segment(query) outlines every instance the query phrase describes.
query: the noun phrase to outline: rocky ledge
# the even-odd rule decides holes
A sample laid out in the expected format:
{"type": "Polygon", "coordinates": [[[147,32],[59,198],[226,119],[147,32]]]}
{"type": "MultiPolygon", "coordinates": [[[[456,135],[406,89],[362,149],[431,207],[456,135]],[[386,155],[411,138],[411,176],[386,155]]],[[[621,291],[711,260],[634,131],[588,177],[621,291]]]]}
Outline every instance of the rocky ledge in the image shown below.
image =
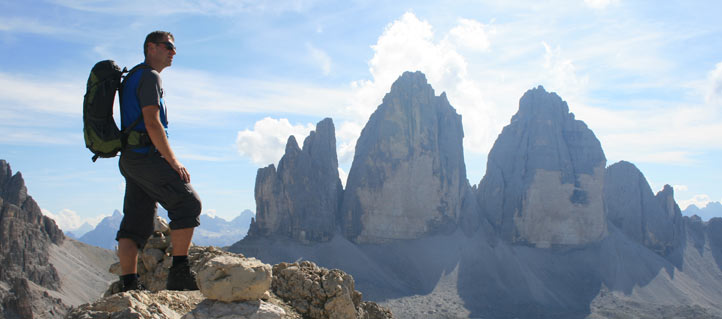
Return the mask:
{"type": "MultiPolygon", "coordinates": [[[[120,282],[115,282],[109,287],[105,297],[91,304],[85,304],[73,309],[67,315],[65,319],[154,319],[277,318],[355,318],[372,319],[393,318],[390,311],[372,302],[363,302],[361,293],[355,290],[353,277],[340,270],[320,268],[312,262],[282,263],[272,266],[253,258],[249,258],[212,247],[191,246],[189,257],[193,270],[198,273],[197,279],[200,291],[184,292],[163,290],[172,253],[167,226],[159,222],[156,226],[157,232],[139,254],[138,268],[141,283],[150,290],[119,293],[120,282]]],[[[117,274],[120,268],[115,263],[109,271],[117,274]]]]}

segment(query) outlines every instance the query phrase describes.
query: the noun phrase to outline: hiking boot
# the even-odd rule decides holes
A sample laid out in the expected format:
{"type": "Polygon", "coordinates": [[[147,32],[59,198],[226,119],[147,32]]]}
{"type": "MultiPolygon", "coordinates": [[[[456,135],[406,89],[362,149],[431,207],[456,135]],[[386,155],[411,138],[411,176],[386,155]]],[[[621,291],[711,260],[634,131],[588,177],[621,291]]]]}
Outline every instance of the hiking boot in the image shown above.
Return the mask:
{"type": "Polygon", "coordinates": [[[174,290],[178,291],[189,290],[199,290],[196,281],[196,274],[191,270],[188,262],[183,262],[179,264],[172,266],[169,270],[166,287],[167,290],[174,290]]]}
{"type": "Polygon", "coordinates": [[[122,280],[121,281],[121,287],[120,292],[125,292],[133,290],[148,290],[137,280],[136,280],[131,283],[127,285],[124,284],[122,280]]]}

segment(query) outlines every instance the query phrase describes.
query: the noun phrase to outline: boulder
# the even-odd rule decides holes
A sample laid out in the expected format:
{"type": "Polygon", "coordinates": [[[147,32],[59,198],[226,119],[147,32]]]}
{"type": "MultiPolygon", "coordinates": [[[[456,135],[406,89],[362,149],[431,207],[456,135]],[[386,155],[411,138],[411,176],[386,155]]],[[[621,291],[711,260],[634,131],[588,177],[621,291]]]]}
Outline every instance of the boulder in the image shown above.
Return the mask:
{"type": "Polygon", "coordinates": [[[473,222],[477,210],[466,175],[463,153],[463,131],[461,117],[449,103],[444,92],[438,97],[422,72],[404,72],[393,84],[390,90],[364,127],[358,140],[344,195],[339,219],[345,236],[356,243],[380,243],[398,240],[419,238],[438,233],[453,232],[465,212],[470,215],[465,220],[473,222]]]}
{"type": "Polygon", "coordinates": [[[607,233],[603,198],[604,172],[606,159],[599,142],[592,131],[581,121],[577,120],[569,110],[567,103],[554,93],[549,93],[540,86],[526,92],[520,100],[519,109],[497,139],[488,156],[487,171],[476,192],[481,214],[491,223],[502,238],[510,242],[528,244],[538,247],[549,247],[553,245],[582,245],[600,241],[607,233]]]}
{"type": "Polygon", "coordinates": [[[221,255],[211,259],[201,266],[201,270],[198,274],[198,282],[201,292],[209,299],[227,302],[257,300],[261,299],[270,288],[272,279],[271,266],[260,261],[254,258],[244,258],[226,255],[221,255]]]}

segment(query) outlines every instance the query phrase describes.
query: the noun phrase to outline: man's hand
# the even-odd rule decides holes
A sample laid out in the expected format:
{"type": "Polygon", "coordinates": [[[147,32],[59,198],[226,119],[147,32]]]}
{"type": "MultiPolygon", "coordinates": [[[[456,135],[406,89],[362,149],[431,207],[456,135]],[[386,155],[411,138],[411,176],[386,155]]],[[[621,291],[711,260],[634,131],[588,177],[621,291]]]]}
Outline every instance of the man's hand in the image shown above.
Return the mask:
{"type": "Polygon", "coordinates": [[[190,183],[190,175],[186,168],[177,160],[176,160],[172,163],[170,163],[171,167],[177,172],[182,180],[186,183],[190,183]]]}

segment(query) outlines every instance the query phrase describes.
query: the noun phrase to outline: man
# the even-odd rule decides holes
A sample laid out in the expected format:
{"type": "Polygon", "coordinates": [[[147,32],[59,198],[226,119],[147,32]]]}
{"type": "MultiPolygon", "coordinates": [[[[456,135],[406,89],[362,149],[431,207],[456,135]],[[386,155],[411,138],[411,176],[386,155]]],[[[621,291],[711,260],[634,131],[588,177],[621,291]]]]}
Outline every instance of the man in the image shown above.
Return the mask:
{"type": "Polygon", "coordinates": [[[118,254],[122,271],[122,291],[144,289],[138,282],[137,267],[138,249],[142,249],[153,230],[158,202],[167,210],[170,221],[173,262],[167,281],[167,290],[197,290],[195,275],[189,268],[188,253],[194,229],[200,224],[199,219],[201,204],[199,197],[190,184],[190,176],[186,168],[179,162],[169,144],[166,131],[168,127],[166,108],[160,75],[163,69],[170,66],[176,51],[173,35],[169,32],[155,31],[147,35],[144,44],[145,61],[132,70],[123,82],[120,93],[121,115],[121,126],[123,130],[142,116],[133,129],[150,139],[146,146],[127,148],[122,151],[119,163],[119,168],[126,181],[126,186],[123,211],[124,216],[116,237],[118,244],[118,254]]]}

